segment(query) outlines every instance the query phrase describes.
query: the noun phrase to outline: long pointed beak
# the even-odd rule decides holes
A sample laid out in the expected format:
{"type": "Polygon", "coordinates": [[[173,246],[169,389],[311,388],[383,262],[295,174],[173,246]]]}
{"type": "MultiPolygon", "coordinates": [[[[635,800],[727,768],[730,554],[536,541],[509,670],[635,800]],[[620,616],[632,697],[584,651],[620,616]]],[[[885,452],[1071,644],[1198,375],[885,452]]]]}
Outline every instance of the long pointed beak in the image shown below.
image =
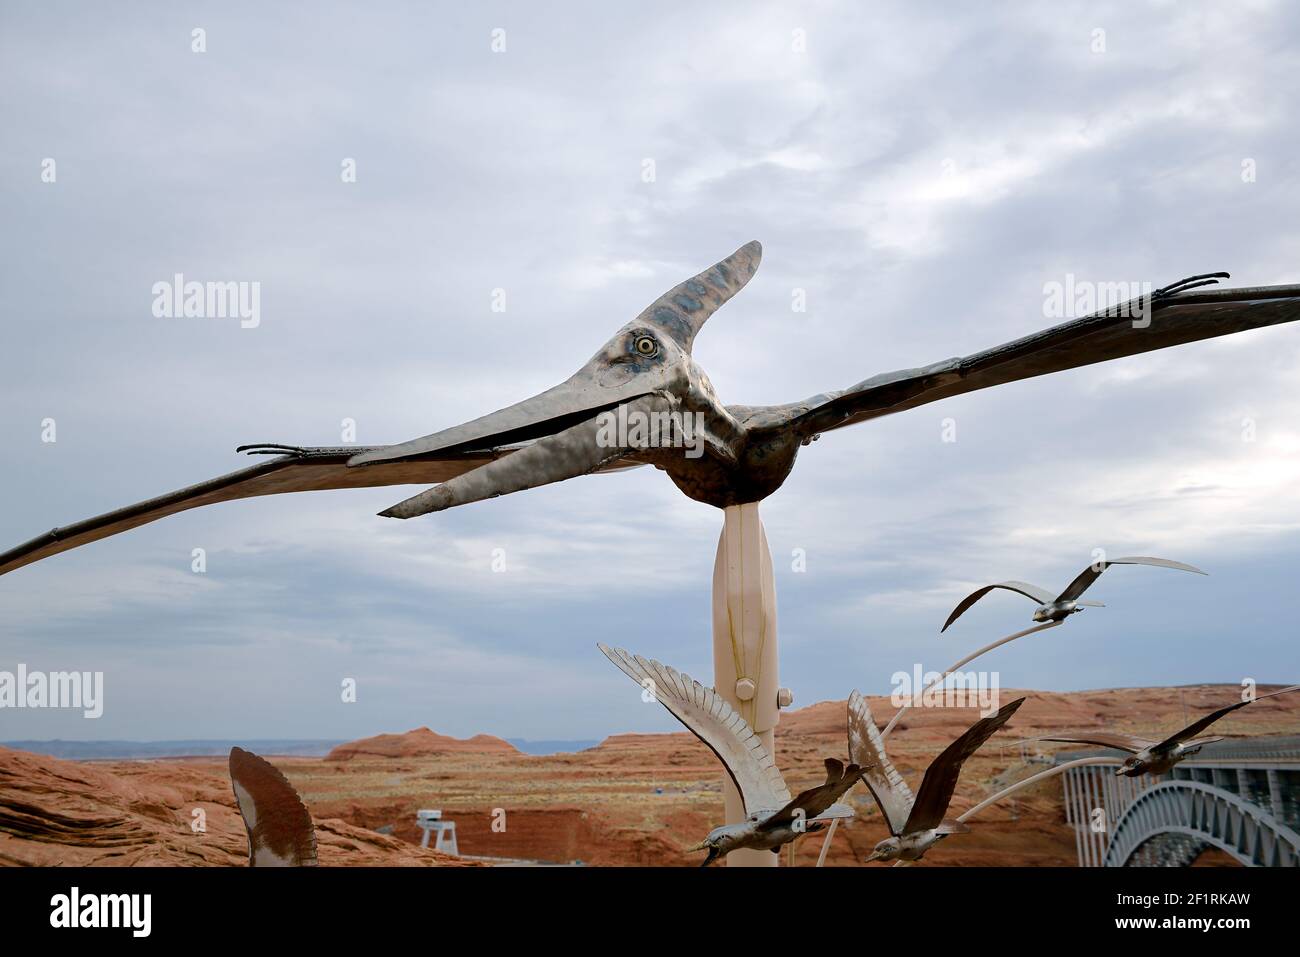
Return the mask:
{"type": "Polygon", "coordinates": [[[869,863],[880,859],[884,856],[880,851],[874,851],[865,859],[864,863],[869,863]]]}
{"type": "MultiPolygon", "coordinates": [[[[597,415],[431,488],[380,512],[381,516],[405,519],[560,481],[589,473],[626,455],[631,450],[610,441],[609,431],[597,415]]],[[[628,411],[650,414],[669,405],[662,396],[647,396],[627,404],[628,411]]]]}
{"type": "Polygon", "coordinates": [[[481,449],[507,446],[554,434],[603,410],[638,397],[648,391],[643,383],[631,381],[621,387],[605,388],[590,376],[580,372],[564,382],[530,398],[470,421],[418,439],[357,454],[348,460],[348,466],[359,466],[382,461],[415,458],[436,453],[447,453],[459,449],[481,449]]]}
{"type": "Polygon", "coordinates": [[[707,839],[702,841],[685,849],[686,853],[694,852],[708,848],[709,846],[707,839]]]}

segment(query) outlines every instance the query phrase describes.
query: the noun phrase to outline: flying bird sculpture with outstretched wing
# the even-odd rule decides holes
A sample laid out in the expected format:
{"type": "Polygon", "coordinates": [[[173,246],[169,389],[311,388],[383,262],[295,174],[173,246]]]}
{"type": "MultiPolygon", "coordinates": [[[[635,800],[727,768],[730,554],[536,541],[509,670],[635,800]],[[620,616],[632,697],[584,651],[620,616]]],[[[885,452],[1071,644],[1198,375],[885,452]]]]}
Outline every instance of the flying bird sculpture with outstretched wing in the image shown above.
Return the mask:
{"type": "Polygon", "coordinates": [[[1035,739],[1052,742],[1091,744],[1131,753],[1114,772],[1116,776],[1137,777],[1146,774],[1158,775],[1166,772],[1185,759],[1196,754],[1207,744],[1223,740],[1222,736],[1196,737],[1205,729],[1227,715],[1257,701],[1300,690],[1300,685],[1294,685],[1272,692],[1247,698],[1215,710],[1161,740],[1156,740],[1103,729],[1061,732],[1035,739]]]}
{"type": "Polygon", "coordinates": [[[998,589],[1011,591],[1029,598],[1039,604],[1032,617],[1035,622],[1061,621],[1087,607],[1104,607],[1101,602],[1081,599],[1084,593],[1108,567],[1115,565],[1144,565],[1176,569],[1203,575],[1207,573],[1191,565],[1167,559],[1147,557],[1129,557],[1095,562],[1083,571],[1055,598],[1048,590],[1020,581],[1008,581],[981,587],[962,600],[952,612],[941,629],[941,634],[966,611],[989,592],[998,589]]]}
{"type": "Polygon", "coordinates": [[[911,863],[922,858],[932,846],[948,835],[968,831],[969,827],[962,822],[947,817],[948,808],[965,761],[1008,721],[1024,701],[1023,697],[1010,702],[994,714],[979,720],[947,747],[927,768],[918,792],[914,795],[886,754],[884,742],[864,697],[855,689],[848,701],[848,728],[850,759],[868,768],[862,777],[881,810],[891,835],[878,843],[867,861],[888,860],[911,863]]]}
{"type": "Polygon", "coordinates": [[[863,770],[856,762],[846,767],[839,759],[825,758],[826,782],[792,797],[772,757],[750,725],[713,689],[661,663],[630,654],[625,650],[598,644],[599,650],[672,714],[716,755],[741,796],[746,820],[725,824],[712,830],[703,841],[687,850],[708,850],[703,866],[739,848],[768,849],[774,851],[803,834],[820,830],[826,820],[853,817],[852,807],[837,802],[862,776],[863,770]]]}

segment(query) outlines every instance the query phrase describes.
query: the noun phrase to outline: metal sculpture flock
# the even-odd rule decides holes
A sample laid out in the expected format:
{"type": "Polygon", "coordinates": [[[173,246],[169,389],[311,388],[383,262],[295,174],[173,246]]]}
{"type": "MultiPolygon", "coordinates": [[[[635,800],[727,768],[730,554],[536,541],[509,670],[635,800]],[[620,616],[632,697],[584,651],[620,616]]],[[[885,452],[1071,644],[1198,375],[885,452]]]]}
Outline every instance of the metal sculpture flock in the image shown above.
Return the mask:
{"type": "MultiPolygon", "coordinates": [[[[658,298],[622,328],[567,380],[537,395],[465,423],[391,446],[310,447],[269,443],[241,446],[238,451],[270,457],[254,466],[42,534],[0,555],[0,575],[59,553],[198,506],[264,495],[328,489],[407,485],[431,486],[379,513],[403,520],[588,474],[651,465],[663,471],[686,496],[723,510],[724,522],[713,574],[714,683],[712,689],[654,661],[601,645],[609,659],[638,682],[716,753],[724,767],[724,821],[698,845],[709,863],[726,855],[729,865],[775,864],[778,850],[806,832],[834,828],[854,811],[840,800],[861,779],[876,798],[891,832],[868,859],[915,861],[942,838],[967,830],[963,820],[1034,781],[1093,759],[1061,765],[1000,792],[953,820],[945,817],[963,762],[1008,721],[1023,698],[980,720],[934,759],[915,797],[885,754],[884,741],[905,708],[881,732],[857,691],[848,700],[849,764],[827,757],[827,781],[792,798],[776,765],[773,730],[792,694],[779,686],[774,577],[757,504],[782,486],[801,448],[828,431],[981,389],[1100,362],[1300,319],[1300,285],[1223,288],[1214,285],[1226,272],[1194,276],[1141,298],[963,357],[872,376],[853,386],[778,406],[723,405],[691,350],[707,319],[744,287],[758,269],[762,247],[754,241],[658,298]]],[[[953,665],[944,674],[1009,641],[1058,625],[1091,602],[1080,597],[1109,564],[1148,564],[1199,572],[1197,568],[1163,559],[1129,558],[1093,564],[1059,595],[1018,581],[982,587],[959,604],[942,629],[993,588],[1011,589],[1036,601],[1035,626],[987,645],[953,665]]],[[[1125,773],[1153,772],[1191,752],[1182,732],[1159,744],[1143,741],[1125,773]]],[[[244,819],[257,821],[256,792],[241,787],[236,765],[248,776],[266,770],[241,752],[232,756],[232,776],[244,819]]],[[[314,862],[303,841],[300,851],[272,847],[267,862],[314,862]]],[[[258,829],[249,824],[250,863],[262,853],[258,829]]]]}

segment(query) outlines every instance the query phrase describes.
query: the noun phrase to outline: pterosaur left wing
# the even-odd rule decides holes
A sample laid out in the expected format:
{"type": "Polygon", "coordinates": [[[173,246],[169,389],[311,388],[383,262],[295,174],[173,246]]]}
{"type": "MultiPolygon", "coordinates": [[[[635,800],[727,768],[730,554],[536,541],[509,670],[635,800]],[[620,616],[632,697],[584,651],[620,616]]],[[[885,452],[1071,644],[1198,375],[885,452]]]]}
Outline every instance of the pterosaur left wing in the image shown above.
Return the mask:
{"type": "MultiPolygon", "coordinates": [[[[248,452],[268,454],[273,457],[249,467],[66,526],[56,528],[0,554],[0,575],[49,556],[144,525],[181,511],[212,504],[265,495],[318,490],[417,484],[423,485],[444,482],[515,452],[516,446],[452,454],[439,458],[386,462],[363,469],[348,468],[347,459],[367,449],[350,446],[338,448],[305,448],[267,445],[245,447],[248,452]]],[[[628,461],[610,462],[605,471],[636,464],[628,461]]]]}
{"type": "Polygon", "coordinates": [[[952,358],[927,366],[877,375],[845,390],[820,394],[800,403],[766,408],[748,424],[752,431],[793,429],[804,437],[973,391],[1109,360],[1300,319],[1300,284],[1228,289],[1194,288],[1189,281],[1179,284],[1185,291],[1157,291],[1140,315],[1133,308],[1115,307],[968,356],[952,358]]]}

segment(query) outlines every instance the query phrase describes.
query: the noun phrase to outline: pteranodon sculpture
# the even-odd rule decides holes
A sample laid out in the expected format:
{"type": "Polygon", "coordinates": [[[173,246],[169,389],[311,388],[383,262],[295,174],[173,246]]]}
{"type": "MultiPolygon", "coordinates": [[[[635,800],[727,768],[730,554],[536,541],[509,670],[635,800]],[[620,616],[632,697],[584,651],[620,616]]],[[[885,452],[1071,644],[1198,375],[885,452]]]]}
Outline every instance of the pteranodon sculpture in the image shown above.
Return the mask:
{"type": "Polygon", "coordinates": [[[739,848],[769,849],[777,854],[781,846],[804,834],[820,830],[827,820],[853,817],[853,808],[837,802],[865,773],[856,763],[846,767],[836,758],[825,759],[826,783],[803,792],[792,798],[771,756],[748,723],[712,689],[671,668],[600,643],[599,649],[618,667],[657,699],[669,712],[716,754],[740,793],[747,819],[714,828],[703,841],[687,850],[708,850],[703,867],[739,848]]]}
{"type": "Polygon", "coordinates": [[[0,555],[0,573],[193,507],[261,495],[322,489],[439,483],[381,513],[406,518],[591,473],[650,463],[661,469],[691,498],[720,508],[757,502],[778,490],[793,466],[798,449],[821,433],[980,389],[1172,346],[1300,319],[1300,285],[1228,289],[1203,287],[1226,273],[1197,277],[1157,290],[1149,299],[1106,310],[965,357],[874,376],[850,388],[776,406],[723,406],[691,353],[694,340],[708,318],[745,285],[758,267],[762,248],[755,241],[666,293],[615,334],[574,376],[541,394],[477,419],[412,441],[390,446],[309,448],[271,444],[244,446],[241,450],[274,457],[257,465],[41,535],[0,555]],[[609,430],[611,415],[621,422],[637,417],[670,424],[662,430],[609,430]]]}
{"type": "Polygon", "coordinates": [[[863,779],[879,806],[892,835],[880,841],[866,861],[889,860],[914,863],[945,836],[970,830],[964,823],[946,816],[964,762],[1010,719],[1025,699],[1019,698],[1002,707],[996,714],[980,719],[945,749],[927,768],[919,791],[915,796],[887,756],[883,741],[865,699],[855,689],[848,702],[848,729],[850,758],[867,766],[863,779]]]}
{"type": "Polygon", "coordinates": [[[1168,771],[1181,761],[1199,752],[1205,744],[1223,740],[1222,736],[1195,737],[1226,715],[1258,700],[1300,690],[1300,684],[1233,703],[1216,710],[1160,741],[1152,740],[1122,733],[1101,730],[1058,733],[1037,739],[1054,742],[1094,744],[1130,752],[1130,757],[1126,758],[1115,772],[1116,776],[1138,777],[1144,774],[1160,775],[1168,771]]]}

